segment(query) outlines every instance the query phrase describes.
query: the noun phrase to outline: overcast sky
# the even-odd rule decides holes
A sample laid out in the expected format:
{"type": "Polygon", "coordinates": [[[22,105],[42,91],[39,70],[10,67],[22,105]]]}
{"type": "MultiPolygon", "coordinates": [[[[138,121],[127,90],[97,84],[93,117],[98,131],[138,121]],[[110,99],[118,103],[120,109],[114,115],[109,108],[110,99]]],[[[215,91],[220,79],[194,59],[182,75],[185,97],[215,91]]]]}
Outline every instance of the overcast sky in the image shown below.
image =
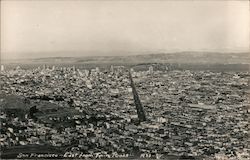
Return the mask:
{"type": "Polygon", "coordinates": [[[157,1],[143,0],[131,1],[127,0],[121,1],[94,1],[46,0],[24,1],[5,0],[1,2],[1,54],[4,59],[17,58],[31,58],[53,56],[78,56],[101,55],[115,55],[138,54],[181,51],[220,51],[234,52],[249,51],[249,1],[183,1],[157,1]]]}

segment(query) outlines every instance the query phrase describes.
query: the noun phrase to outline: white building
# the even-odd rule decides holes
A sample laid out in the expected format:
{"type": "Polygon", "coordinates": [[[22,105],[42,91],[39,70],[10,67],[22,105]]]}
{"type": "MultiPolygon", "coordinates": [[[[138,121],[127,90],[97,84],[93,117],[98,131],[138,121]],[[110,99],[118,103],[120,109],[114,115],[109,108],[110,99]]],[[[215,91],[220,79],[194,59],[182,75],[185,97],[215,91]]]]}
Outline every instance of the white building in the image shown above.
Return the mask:
{"type": "Polygon", "coordinates": [[[149,69],[149,74],[153,74],[153,66],[150,66],[149,69]]]}
{"type": "Polygon", "coordinates": [[[1,65],[1,71],[4,71],[5,70],[4,65],[1,65]]]}
{"type": "Polygon", "coordinates": [[[134,73],[134,69],[132,67],[130,70],[131,73],[134,73]]]}
{"type": "Polygon", "coordinates": [[[92,89],[93,86],[92,85],[90,80],[87,80],[86,83],[87,88],[92,89]]]}
{"type": "Polygon", "coordinates": [[[166,65],[166,71],[170,70],[169,69],[166,65]]]}
{"type": "Polygon", "coordinates": [[[18,66],[17,65],[16,70],[20,70],[21,68],[22,67],[18,66]]]}
{"type": "Polygon", "coordinates": [[[96,67],[96,72],[99,73],[100,71],[99,67],[96,67]]]}
{"type": "Polygon", "coordinates": [[[84,71],[86,78],[89,74],[89,70],[84,70],[84,71]]]}
{"type": "Polygon", "coordinates": [[[112,72],[114,72],[114,68],[113,65],[111,65],[110,70],[112,72]]]}

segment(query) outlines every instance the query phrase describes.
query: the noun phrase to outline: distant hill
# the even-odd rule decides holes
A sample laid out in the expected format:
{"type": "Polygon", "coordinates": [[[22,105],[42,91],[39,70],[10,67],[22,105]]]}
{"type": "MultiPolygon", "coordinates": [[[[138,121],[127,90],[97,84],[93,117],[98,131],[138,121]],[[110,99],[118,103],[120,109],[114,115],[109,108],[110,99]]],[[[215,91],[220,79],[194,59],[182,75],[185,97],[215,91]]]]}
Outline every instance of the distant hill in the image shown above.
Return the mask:
{"type": "Polygon", "coordinates": [[[112,63],[121,64],[127,64],[150,63],[169,63],[192,64],[250,64],[250,53],[245,52],[243,53],[228,53],[206,52],[177,52],[175,53],[163,53],[151,54],[141,55],[119,56],[92,56],[84,57],[53,57],[41,58],[25,60],[17,60],[7,61],[4,63],[11,63],[18,64],[16,63],[25,64],[81,64],[101,64],[99,63],[106,64],[112,63]]]}

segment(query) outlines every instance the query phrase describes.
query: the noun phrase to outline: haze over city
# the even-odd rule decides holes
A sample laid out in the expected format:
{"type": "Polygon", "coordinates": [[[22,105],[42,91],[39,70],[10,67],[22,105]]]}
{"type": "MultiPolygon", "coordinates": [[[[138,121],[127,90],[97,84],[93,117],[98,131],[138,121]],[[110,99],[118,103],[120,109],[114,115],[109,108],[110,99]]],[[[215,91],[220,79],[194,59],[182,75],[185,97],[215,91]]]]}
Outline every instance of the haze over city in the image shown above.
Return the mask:
{"type": "Polygon", "coordinates": [[[113,56],[155,53],[163,52],[194,51],[235,52],[245,52],[249,51],[249,1],[180,1],[176,2],[172,1],[102,1],[70,1],[66,0],[62,1],[16,1],[1,1],[1,55],[3,59],[16,59],[25,58],[77,56],[113,56]]]}

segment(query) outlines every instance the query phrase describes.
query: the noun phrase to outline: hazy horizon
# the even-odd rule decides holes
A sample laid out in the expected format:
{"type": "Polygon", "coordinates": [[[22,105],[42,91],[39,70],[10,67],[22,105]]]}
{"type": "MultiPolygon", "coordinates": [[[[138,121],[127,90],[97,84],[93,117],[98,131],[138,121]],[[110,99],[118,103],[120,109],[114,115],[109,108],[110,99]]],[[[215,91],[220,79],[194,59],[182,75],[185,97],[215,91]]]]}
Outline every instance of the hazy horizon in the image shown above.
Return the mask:
{"type": "MultiPolygon", "coordinates": [[[[226,54],[232,54],[236,55],[249,53],[248,51],[236,52],[227,52],[209,51],[174,51],[172,52],[146,52],[138,53],[140,52],[132,53],[127,53],[123,55],[108,55],[110,54],[105,55],[105,54],[100,55],[96,55],[78,54],[74,54],[72,55],[68,54],[64,56],[60,55],[52,54],[47,56],[47,54],[46,53],[44,57],[43,55],[37,53],[36,56],[37,57],[31,57],[13,58],[9,58],[7,59],[2,57],[1,60],[2,62],[20,60],[38,59],[49,58],[81,58],[98,57],[118,57],[135,56],[142,56],[153,55],[172,54],[176,54],[176,55],[185,53],[185,54],[189,55],[193,55],[200,54],[200,55],[207,54],[211,53],[211,54],[215,53],[227,55],[226,54]],[[39,56],[40,55],[42,56],[39,56]]],[[[250,58],[250,53],[249,56],[250,58]]],[[[61,53],[60,51],[59,53],[61,53]]]]}
{"type": "Polygon", "coordinates": [[[32,58],[55,57],[73,57],[96,56],[119,56],[162,53],[167,53],[188,51],[209,52],[249,52],[249,21],[250,17],[249,10],[249,1],[152,1],[68,1],[70,0],[58,1],[54,0],[50,1],[13,1],[1,1],[1,59],[19,59],[32,58]]]}

